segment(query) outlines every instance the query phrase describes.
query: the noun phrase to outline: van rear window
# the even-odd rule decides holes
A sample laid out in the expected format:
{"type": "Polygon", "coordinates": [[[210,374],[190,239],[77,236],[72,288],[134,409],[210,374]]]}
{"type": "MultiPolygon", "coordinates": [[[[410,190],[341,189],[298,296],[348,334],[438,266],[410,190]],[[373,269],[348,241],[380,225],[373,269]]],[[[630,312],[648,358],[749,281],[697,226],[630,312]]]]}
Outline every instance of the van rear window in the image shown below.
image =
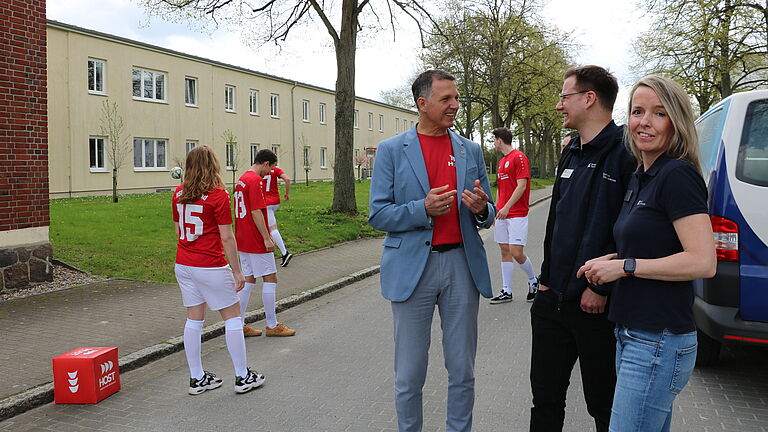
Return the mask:
{"type": "Polygon", "coordinates": [[[768,186],[768,100],[758,100],[750,103],[747,109],[747,113],[738,154],[736,169],[736,177],[741,181],[760,186],[768,186]]]}

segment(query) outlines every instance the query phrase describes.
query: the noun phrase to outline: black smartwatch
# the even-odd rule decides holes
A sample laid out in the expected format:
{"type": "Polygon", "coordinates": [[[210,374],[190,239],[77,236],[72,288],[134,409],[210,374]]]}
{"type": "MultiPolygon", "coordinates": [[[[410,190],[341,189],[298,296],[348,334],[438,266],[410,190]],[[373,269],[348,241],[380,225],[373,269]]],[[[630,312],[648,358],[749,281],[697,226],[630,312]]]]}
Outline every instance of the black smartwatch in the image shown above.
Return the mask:
{"type": "Polygon", "coordinates": [[[625,275],[630,277],[634,276],[635,270],[636,272],[636,262],[635,258],[628,258],[624,260],[623,266],[623,270],[625,273],[625,275]]]}

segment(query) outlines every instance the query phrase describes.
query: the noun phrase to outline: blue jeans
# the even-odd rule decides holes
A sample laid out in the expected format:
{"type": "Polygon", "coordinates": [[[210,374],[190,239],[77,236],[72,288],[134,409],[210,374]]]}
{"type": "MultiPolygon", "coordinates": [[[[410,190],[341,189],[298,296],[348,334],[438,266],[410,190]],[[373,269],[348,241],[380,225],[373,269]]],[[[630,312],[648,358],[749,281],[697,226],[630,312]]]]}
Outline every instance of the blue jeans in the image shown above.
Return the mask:
{"type": "Polygon", "coordinates": [[[619,325],[615,330],[617,343],[616,354],[616,364],[617,380],[612,409],[610,432],[641,432],[670,431],[673,401],[688,382],[695,364],[697,348],[697,332],[675,334],[665,330],[659,333],[636,330],[619,325]]]}
{"type": "Polygon", "coordinates": [[[432,321],[436,305],[440,316],[445,367],[448,372],[448,382],[446,432],[471,432],[475,384],[474,369],[477,344],[479,295],[473,281],[462,249],[458,248],[447,252],[430,254],[426,267],[411,297],[403,302],[392,302],[395,350],[394,360],[395,380],[395,403],[399,432],[420,432],[423,426],[423,410],[422,391],[427,373],[432,321]]]}

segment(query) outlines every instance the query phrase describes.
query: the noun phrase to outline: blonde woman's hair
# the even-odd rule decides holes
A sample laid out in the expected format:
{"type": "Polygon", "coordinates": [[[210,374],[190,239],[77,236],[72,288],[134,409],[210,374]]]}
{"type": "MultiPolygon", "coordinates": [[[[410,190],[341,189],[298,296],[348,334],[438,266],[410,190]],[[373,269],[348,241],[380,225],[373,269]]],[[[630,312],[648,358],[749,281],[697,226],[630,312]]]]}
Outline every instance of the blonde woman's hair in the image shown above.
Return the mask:
{"type": "MultiPolygon", "coordinates": [[[[648,87],[656,93],[672,123],[674,131],[665,152],[670,158],[684,160],[692,164],[701,175],[701,168],[699,162],[699,155],[698,138],[694,123],[694,118],[689,96],[680,84],[670,79],[656,75],[648,75],[639,80],[631,89],[628,110],[628,116],[632,116],[632,101],[635,91],[641,87],[648,87]]],[[[628,125],[625,129],[626,141],[639,164],[642,163],[641,154],[634,141],[628,125]]],[[[627,123],[629,125],[629,117],[627,123]]]]}
{"type": "Polygon", "coordinates": [[[215,189],[224,189],[224,183],[220,173],[221,169],[220,163],[214,151],[209,147],[205,145],[194,147],[187,155],[184,175],[183,190],[182,196],[178,199],[180,203],[191,203],[197,201],[203,194],[208,193],[215,189]]]}

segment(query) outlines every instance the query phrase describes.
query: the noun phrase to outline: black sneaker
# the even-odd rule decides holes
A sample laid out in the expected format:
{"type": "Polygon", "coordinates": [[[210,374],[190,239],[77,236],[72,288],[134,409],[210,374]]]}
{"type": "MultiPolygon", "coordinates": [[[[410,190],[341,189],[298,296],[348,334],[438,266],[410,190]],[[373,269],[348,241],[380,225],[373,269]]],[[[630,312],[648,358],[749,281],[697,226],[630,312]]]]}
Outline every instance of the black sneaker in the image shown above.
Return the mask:
{"type": "Polygon", "coordinates": [[[223,380],[212,373],[204,371],[204,376],[200,379],[190,378],[189,390],[188,391],[190,395],[197,395],[209,390],[215,389],[221,386],[223,382],[223,380]]]}
{"type": "Polygon", "coordinates": [[[293,257],[293,254],[288,252],[286,254],[282,256],[281,267],[287,267],[289,263],[293,257]]]}
{"type": "Polygon", "coordinates": [[[247,371],[246,377],[236,376],[234,386],[235,392],[240,394],[245,393],[253,389],[261,386],[265,381],[265,377],[261,374],[248,368],[247,371]]]}
{"type": "Polygon", "coordinates": [[[507,293],[503,291],[498,295],[498,296],[494,297],[490,300],[490,304],[497,304],[509,302],[513,301],[513,297],[511,293],[507,293]]]}
{"type": "Polygon", "coordinates": [[[537,277],[534,282],[530,283],[529,282],[529,287],[527,296],[526,298],[527,302],[533,302],[538,291],[539,287],[539,280],[537,277]]]}

